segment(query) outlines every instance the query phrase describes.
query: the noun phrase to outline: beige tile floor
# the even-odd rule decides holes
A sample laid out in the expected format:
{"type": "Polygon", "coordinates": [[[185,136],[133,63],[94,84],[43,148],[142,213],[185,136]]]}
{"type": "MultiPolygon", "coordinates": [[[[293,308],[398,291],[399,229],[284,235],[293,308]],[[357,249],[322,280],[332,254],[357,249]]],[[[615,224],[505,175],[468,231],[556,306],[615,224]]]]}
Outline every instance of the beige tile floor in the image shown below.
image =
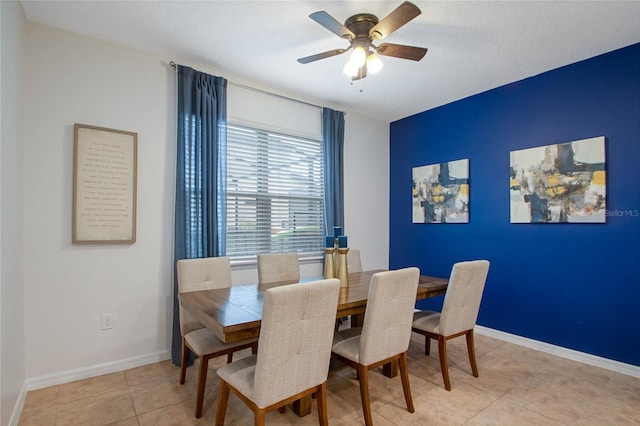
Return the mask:
{"type": "MultiPolygon", "coordinates": [[[[550,355],[484,336],[475,335],[480,377],[471,377],[464,338],[449,341],[449,356],[452,391],[448,392],[443,388],[436,347],[432,346],[432,355],[425,357],[422,336],[413,335],[409,356],[410,383],[415,407],[413,414],[407,412],[399,378],[390,379],[373,370],[370,374],[371,403],[374,423],[379,426],[398,425],[640,425],[640,379],[550,355]]],[[[178,368],[166,361],[102,376],[28,392],[19,425],[94,425],[141,426],[214,424],[219,380],[214,370],[227,360],[223,357],[211,361],[205,397],[205,414],[200,420],[194,418],[197,367],[189,367],[186,385],[178,385],[178,368]]],[[[329,423],[333,425],[363,425],[358,384],[352,369],[342,369],[330,375],[328,382],[328,407],[329,423]]],[[[267,425],[318,425],[314,401],[311,414],[300,419],[288,409],[284,415],[276,411],[267,415],[267,425]]],[[[225,425],[253,425],[253,415],[233,394],[230,398],[225,425]]]]}

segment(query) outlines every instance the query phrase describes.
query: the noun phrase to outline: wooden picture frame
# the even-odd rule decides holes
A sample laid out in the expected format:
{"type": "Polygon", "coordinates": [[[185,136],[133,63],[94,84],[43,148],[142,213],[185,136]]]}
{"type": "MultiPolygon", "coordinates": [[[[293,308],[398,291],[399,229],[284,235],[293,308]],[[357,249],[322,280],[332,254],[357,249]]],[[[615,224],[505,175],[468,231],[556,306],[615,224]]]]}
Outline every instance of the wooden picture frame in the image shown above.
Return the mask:
{"type": "Polygon", "coordinates": [[[72,244],[133,244],[136,240],[137,159],[137,133],[75,123],[74,128],[73,211],[72,226],[72,244]]]}

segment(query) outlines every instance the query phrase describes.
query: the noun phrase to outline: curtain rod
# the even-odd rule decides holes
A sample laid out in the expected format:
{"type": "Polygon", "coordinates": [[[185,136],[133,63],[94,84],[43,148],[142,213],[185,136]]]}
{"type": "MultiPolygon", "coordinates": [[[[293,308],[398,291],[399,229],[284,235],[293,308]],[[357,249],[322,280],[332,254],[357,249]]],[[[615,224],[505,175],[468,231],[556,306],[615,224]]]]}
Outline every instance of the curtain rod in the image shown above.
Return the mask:
{"type": "MultiPolygon", "coordinates": [[[[242,84],[227,80],[230,84],[237,87],[242,88],[264,94],[277,97],[286,100],[295,102],[309,106],[317,108],[322,110],[323,107],[318,105],[292,98],[283,95],[272,93],[267,91],[242,84]]],[[[170,65],[177,70],[178,65],[175,61],[170,61],[170,65]]]]}

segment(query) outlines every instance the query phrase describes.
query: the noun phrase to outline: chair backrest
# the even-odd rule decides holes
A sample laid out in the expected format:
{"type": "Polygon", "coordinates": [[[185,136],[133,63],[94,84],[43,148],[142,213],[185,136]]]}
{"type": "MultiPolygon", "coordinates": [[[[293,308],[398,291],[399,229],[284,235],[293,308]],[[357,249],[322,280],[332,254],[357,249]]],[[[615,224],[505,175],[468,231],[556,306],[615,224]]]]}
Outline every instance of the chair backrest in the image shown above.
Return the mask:
{"type": "Polygon", "coordinates": [[[486,260],[458,262],[453,266],[443,304],[439,326],[439,333],[444,336],[448,336],[472,329],[476,323],[483,291],[488,273],[490,263],[486,260]]]}
{"type": "Polygon", "coordinates": [[[287,398],[322,383],[327,379],[340,287],[340,282],[337,278],[319,281],[275,287],[265,291],[261,326],[258,344],[257,360],[254,379],[253,400],[259,407],[264,407],[287,398]]]}
{"type": "Polygon", "coordinates": [[[408,349],[420,272],[418,268],[413,267],[397,270],[387,271],[374,274],[371,279],[360,342],[359,362],[364,365],[368,365],[404,352],[408,349]]]}
{"type": "Polygon", "coordinates": [[[272,253],[270,254],[259,254],[257,257],[258,275],[259,285],[261,289],[266,289],[273,285],[278,285],[296,283],[300,281],[299,262],[297,253],[272,253]]]}
{"type": "MultiPolygon", "coordinates": [[[[209,258],[185,259],[178,260],[177,267],[178,293],[182,293],[196,291],[230,287],[232,283],[230,261],[228,257],[211,257],[209,258]]],[[[189,312],[180,306],[179,312],[182,337],[191,331],[204,327],[203,325],[194,319],[189,312]]]]}
{"type": "Polygon", "coordinates": [[[359,249],[350,249],[347,253],[347,259],[348,271],[349,273],[354,272],[362,272],[362,267],[360,253],[359,249]]]}

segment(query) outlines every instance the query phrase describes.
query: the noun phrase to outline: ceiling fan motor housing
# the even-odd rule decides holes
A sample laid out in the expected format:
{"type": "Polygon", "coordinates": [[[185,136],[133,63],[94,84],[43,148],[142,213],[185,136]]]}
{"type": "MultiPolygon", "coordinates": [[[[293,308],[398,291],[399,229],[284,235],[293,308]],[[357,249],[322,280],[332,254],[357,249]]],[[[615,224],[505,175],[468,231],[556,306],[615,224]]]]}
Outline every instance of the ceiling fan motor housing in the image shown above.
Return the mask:
{"type": "MultiPolygon", "coordinates": [[[[353,15],[345,21],[344,25],[356,35],[355,39],[363,38],[369,40],[367,41],[372,41],[370,34],[371,29],[379,22],[378,18],[375,15],[363,13],[361,14],[353,15]]],[[[375,32],[374,34],[380,35],[379,33],[375,32]]]]}

